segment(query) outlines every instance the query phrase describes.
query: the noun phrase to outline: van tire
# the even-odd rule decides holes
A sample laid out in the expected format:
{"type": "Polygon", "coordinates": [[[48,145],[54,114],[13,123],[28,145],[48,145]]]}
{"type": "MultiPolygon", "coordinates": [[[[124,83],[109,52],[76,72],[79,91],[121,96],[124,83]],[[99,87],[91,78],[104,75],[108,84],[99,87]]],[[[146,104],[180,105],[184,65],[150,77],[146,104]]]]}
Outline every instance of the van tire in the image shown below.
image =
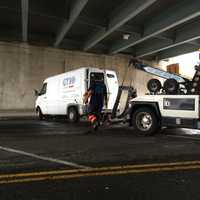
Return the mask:
{"type": "Polygon", "coordinates": [[[68,118],[69,122],[73,123],[77,123],[78,122],[80,117],[79,118],[79,114],[78,111],[76,107],[70,107],[68,110],[68,118]]]}
{"type": "Polygon", "coordinates": [[[138,108],[133,112],[131,120],[132,120],[132,124],[137,133],[142,136],[148,136],[152,135],[156,133],[160,127],[160,124],[157,116],[156,115],[155,111],[151,108],[147,107],[142,107],[138,108]]]}
{"type": "Polygon", "coordinates": [[[39,120],[44,120],[44,116],[39,106],[37,109],[37,113],[39,120]]]}

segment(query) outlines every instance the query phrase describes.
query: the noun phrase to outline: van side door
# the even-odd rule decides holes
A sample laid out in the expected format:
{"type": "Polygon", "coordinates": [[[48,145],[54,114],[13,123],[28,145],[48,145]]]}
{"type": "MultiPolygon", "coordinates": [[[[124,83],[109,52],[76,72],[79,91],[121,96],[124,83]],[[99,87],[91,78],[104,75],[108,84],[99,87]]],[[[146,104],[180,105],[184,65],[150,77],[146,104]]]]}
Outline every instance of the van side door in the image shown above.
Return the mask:
{"type": "Polygon", "coordinates": [[[58,86],[59,81],[56,79],[54,80],[52,80],[48,82],[47,95],[47,108],[48,114],[53,115],[59,115],[60,113],[58,112],[59,98],[58,92],[59,88],[58,90],[59,84],[58,86]]]}

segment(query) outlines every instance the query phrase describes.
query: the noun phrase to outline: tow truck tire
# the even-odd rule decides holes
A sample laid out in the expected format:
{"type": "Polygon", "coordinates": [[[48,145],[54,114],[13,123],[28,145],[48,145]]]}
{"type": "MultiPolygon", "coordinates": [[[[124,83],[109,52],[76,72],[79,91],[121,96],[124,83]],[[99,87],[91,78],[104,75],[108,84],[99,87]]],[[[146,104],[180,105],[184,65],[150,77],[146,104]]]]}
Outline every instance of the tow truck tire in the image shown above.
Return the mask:
{"type": "Polygon", "coordinates": [[[178,92],[179,87],[179,83],[174,79],[170,78],[172,79],[167,79],[164,83],[163,87],[166,93],[169,94],[177,94],[178,92]]]}
{"type": "Polygon", "coordinates": [[[68,118],[69,122],[73,123],[77,123],[79,120],[79,115],[78,111],[76,107],[70,107],[68,111],[68,118]]]}
{"type": "Polygon", "coordinates": [[[150,92],[154,93],[159,92],[162,86],[161,83],[158,79],[150,79],[147,84],[147,87],[150,92]]]}
{"type": "Polygon", "coordinates": [[[148,136],[152,135],[156,133],[160,127],[160,124],[154,110],[152,108],[146,107],[140,107],[135,110],[132,115],[132,124],[138,134],[142,136],[148,136]]]}

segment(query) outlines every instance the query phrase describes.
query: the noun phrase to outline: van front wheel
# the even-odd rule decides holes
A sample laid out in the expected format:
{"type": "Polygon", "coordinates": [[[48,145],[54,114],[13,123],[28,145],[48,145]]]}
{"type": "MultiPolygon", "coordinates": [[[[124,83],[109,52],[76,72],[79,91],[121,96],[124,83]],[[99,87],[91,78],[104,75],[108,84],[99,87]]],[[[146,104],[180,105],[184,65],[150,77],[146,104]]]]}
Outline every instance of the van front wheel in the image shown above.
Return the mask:
{"type": "Polygon", "coordinates": [[[44,118],[44,116],[40,108],[37,108],[37,113],[39,120],[43,120],[44,118]]]}
{"type": "Polygon", "coordinates": [[[68,119],[71,123],[75,123],[79,121],[79,115],[77,110],[78,109],[74,107],[70,107],[68,111],[68,119]]]}

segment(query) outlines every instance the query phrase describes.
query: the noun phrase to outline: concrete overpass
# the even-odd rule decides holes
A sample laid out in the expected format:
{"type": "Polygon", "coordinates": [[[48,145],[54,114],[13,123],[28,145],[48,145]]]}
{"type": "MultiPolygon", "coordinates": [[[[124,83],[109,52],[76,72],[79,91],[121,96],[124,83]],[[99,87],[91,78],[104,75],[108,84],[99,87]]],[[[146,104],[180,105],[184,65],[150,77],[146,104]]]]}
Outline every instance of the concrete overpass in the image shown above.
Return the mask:
{"type": "MultiPolygon", "coordinates": [[[[200,0],[125,0],[127,1],[119,0],[112,1],[100,0],[65,0],[53,1],[45,0],[41,1],[37,0],[8,0],[0,2],[0,23],[1,27],[0,38],[0,68],[2,73],[0,75],[0,109],[30,109],[34,107],[33,89],[40,87],[43,79],[49,76],[69,70],[77,67],[89,65],[99,67],[105,67],[115,69],[118,73],[120,79],[131,55],[153,62],[196,50],[200,47],[199,37],[200,39],[200,0]]],[[[146,84],[140,84],[148,80],[150,76],[141,72],[135,71],[129,76],[134,76],[134,86],[140,91],[145,92],[146,84]]]]}
{"type": "Polygon", "coordinates": [[[177,54],[193,51],[199,48],[200,26],[199,16],[200,4],[199,0],[130,0],[126,1],[120,0],[111,1],[101,0],[69,0],[51,1],[45,0],[41,1],[29,0],[9,0],[0,2],[0,8],[1,40],[25,42],[30,44],[48,46],[64,49],[109,54],[113,54],[120,53],[133,55],[141,58],[152,59],[163,59],[174,55],[174,49],[177,49],[177,54]],[[123,38],[126,34],[126,39],[123,38]]]}

